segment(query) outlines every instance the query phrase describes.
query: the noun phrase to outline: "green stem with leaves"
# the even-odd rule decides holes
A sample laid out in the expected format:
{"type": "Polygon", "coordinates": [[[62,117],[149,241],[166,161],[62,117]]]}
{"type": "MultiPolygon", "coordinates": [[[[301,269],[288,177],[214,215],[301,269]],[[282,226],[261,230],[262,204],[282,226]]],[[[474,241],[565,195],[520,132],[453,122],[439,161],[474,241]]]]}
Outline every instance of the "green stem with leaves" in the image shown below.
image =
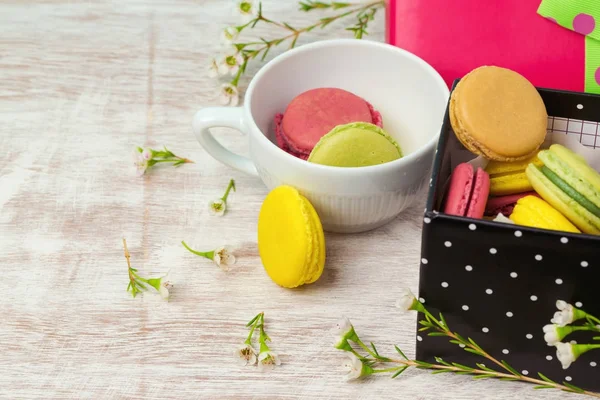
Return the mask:
{"type": "Polygon", "coordinates": [[[220,198],[225,202],[226,202],[228,197],[231,190],[236,191],[235,182],[233,179],[230,179],[230,181],[223,196],[220,198]]]}
{"type": "MultiPolygon", "coordinates": [[[[182,157],[176,155],[169,150],[164,145],[164,150],[160,150],[148,149],[151,151],[152,157],[148,162],[148,167],[152,167],[154,165],[158,163],[165,162],[172,162],[173,166],[177,167],[183,164],[188,163],[195,163],[192,160],[182,157]]],[[[140,153],[144,150],[138,146],[138,150],[140,153]]]]}
{"type": "Polygon", "coordinates": [[[587,321],[591,323],[593,325],[594,323],[599,324],[600,324],[600,319],[599,319],[592,315],[588,313],[586,313],[586,317],[587,321]]]}
{"type": "Polygon", "coordinates": [[[258,318],[259,338],[259,346],[260,344],[259,352],[261,353],[270,351],[270,349],[266,343],[267,341],[271,341],[270,337],[267,335],[264,329],[264,313],[261,313],[259,319],[258,318]]]}
{"type": "Polygon", "coordinates": [[[261,320],[264,316],[264,313],[260,312],[262,313],[257,314],[246,326],[246,327],[250,327],[250,331],[248,336],[244,343],[248,345],[251,345],[251,341],[256,328],[257,328],[261,320]]]}
{"type": "Polygon", "coordinates": [[[316,28],[324,28],[333,22],[352,15],[357,15],[357,21],[355,25],[345,29],[353,32],[355,37],[359,39],[369,32],[367,32],[368,23],[373,20],[378,9],[385,7],[385,0],[380,0],[363,4],[359,3],[328,2],[310,1],[300,1],[300,9],[306,12],[317,9],[331,9],[335,10],[349,8],[349,10],[333,16],[320,18],[318,22],[302,28],[296,28],[285,22],[277,22],[265,17],[262,12],[262,4],[259,3],[258,15],[251,21],[244,25],[236,27],[239,33],[248,27],[254,28],[260,21],[289,31],[290,33],[281,37],[270,40],[267,40],[261,37],[260,41],[245,43],[233,43],[237,50],[242,54],[243,60],[237,73],[230,83],[234,86],[237,86],[241,77],[245,72],[247,65],[249,61],[255,59],[260,55],[263,61],[271,49],[288,40],[291,40],[289,49],[294,48],[300,35],[304,33],[309,32],[316,28]]]}
{"type": "Polygon", "coordinates": [[[555,382],[540,373],[538,374],[541,379],[533,378],[514,372],[508,373],[498,372],[491,369],[482,364],[477,364],[478,368],[472,368],[456,363],[448,363],[437,357],[436,360],[439,364],[433,364],[420,361],[405,359],[401,360],[393,359],[389,362],[400,364],[400,367],[392,368],[388,368],[384,370],[374,370],[373,373],[399,371],[403,372],[405,368],[410,367],[433,370],[433,373],[443,373],[448,372],[469,375],[474,375],[474,379],[483,379],[490,378],[513,381],[521,381],[537,385],[533,389],[556,389],[569,392],[587,395],[593,397],[600,398],[600,393],[590,392],[577,387],[566,382],[562,384],[555,382]]]}
{"type": "Polygon", "coordinates": [[[132,291],[132,296],[135,297],[140,293],[147,290],[147,287],[143,284],[147,284],[147,280],[140,277],[137,273],[137,269],[132,268],[130,261],[130,254],[127,247],[126,239],[123,237],[124,254],[127,262],[129,279],[130,281],[126,291],[132,291]]]}
{"type": "Polygon", "coordinates": [[[356,343],[367,352],[367,356],[360,356],[352,349],[342,349],[357,355],[362,362],[369,367],[369,374],[393,372],[392,378],[396,377],[410,367],[432,370],[436,373],[450,372],[460,374],[473,375],[475,379],[493,378],[502,380],[519,381],[536,384],[535,389],[556,389],[568,392],[582,394],[593,397],[600,398],[600,393],[593,392],[584,390],[567,382],[558,383],[538,372],[539,379],[527,376],[520,373],[503,360],[498,360],[485,351],[471,338],[466,339],[456,332],[452,332],[441,312],[438,319],[434,316],[419,302],[415,300],[411,309],[424,314],[425,319],[418,322],[422,326],[419,331],[429,331],[428,336],[444,336],[449,338],[451,343],[459,345],[466,351],[478,355],[487,359],[502,369],[502,372],[494,370],[481,363],[476,363],[477,369],[457,363],[449,363],[438,357],[435,358],[436,363],[430,363],[410,359],[395,345],[396,350],[403,359],[394,359],[380,355],[373,342],[370,348],[363,343],[356,332],[352,341],[356,343]],[[378,362],[384,364],[396,364],[396,366],[379,369],[372,368],[378,362]]]}
{"type": "Polygon", "coordinates": [[[187,250],[196,255],[212,260],[214,257],[214,251],[202,252],[194,250],[188,246],[185,242],[186,241],[181,241],[181,243],[187,250]]]}

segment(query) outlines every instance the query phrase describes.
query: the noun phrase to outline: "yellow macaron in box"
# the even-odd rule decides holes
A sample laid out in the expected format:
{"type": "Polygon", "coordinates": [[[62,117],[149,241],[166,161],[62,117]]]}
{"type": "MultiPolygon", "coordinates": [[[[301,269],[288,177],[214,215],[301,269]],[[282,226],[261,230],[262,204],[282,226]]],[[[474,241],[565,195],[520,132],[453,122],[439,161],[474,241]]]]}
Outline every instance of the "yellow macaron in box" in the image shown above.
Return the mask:
{"type": "Polygon", "coordinates": [[[258,244],[259,252],[264,268],[271,279],[280,286],[288,288],[294,288],[318,280],[324,269],[326,254],[324,232],[318,215],[314,208],[307,199],[291,186],[283,185],[272,190],[265,199],[260,210],[258,224],[258,244]]]}

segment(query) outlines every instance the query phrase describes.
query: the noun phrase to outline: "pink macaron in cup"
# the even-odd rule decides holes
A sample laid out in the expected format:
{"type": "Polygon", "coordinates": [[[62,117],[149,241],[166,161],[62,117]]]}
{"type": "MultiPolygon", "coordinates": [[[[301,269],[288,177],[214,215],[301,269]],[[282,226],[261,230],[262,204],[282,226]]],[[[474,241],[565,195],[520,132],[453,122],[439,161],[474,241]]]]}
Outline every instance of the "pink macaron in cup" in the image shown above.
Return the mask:
{"type": "Polygon", "coordinates": [[[294,98],[287,107],[284,113],[275,115],[275,134],[278,146],[285,151],[299,158],[306,160],[315,146],[321,138],[337,126],[355,122],[367,122],[382,127],[382,117],[369,102],[345,90],[337,88],[319,88],[306,91],[294,98]]]}
{"type": "Polygon", "coordinates": [[[449,95],[449,89],[439,74],[423,60],[400,48],[372,41],[351,39],[338,39],[321,41],[301,46],[281,54],[262,67],[251,81],[245,94],[243,107],[207,107],[198,111],[193,118],[193,132],[203,148],[214,158],[235,169],[260,178],[269,190],[284,184],[297,188],[314,206],[326,232],[361,232],[376,228],[396,218],[399,213],[418,202],[425,203],[425,189],[430,179],[433,158],[449,95]],[[383,125],[384,130],[402,149],[403,157],[382,164],[356,167],[323,165],[306,161],[307,153],[329,126],[345,121],[345,113],[352,113],[348,119],[362,119],[375,125],[383,125]],[[235,154],[218,141],[210,130],[214,127],[230,127],[246,134],[249,145],[248,155],[235,154]],[[295,111],[307,106],[315,118],[299,118],[295,111]],[[333,110],[331,99],[337,107],[334,116],[319,114],[320,110],[333,110]],[[344,101],[335,102],[339,95],[344,101]]]}

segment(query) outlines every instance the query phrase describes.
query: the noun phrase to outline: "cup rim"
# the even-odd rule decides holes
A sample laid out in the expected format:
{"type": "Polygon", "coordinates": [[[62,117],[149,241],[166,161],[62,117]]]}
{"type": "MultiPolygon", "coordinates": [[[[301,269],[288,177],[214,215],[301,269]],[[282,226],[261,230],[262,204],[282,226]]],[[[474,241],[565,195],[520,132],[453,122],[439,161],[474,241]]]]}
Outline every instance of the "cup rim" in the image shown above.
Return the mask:
{"type": "MultiPolygon", "coordinates": [[[[440,132],[435,133],[428,142],[415,151],[396,160],[377,165],[357,167],[342,167],[317,164],[300,159],[286,152],[271,141],[267,137],[257,125],[252,115],[250,103],[256,83],[273,67],[279,63],[293,56],[320,48],[346,46],[353,46],[374,47],[383,50],[396,52],[414,61],[436,81],[442,92],[449,99],[450,91],[441,75],[428,63],[413,53],[395,46],[385,43],[362,39],[331,39],[318,41],[300,46],[285,52],[275,57],[261,68],[250,82],[244,97],[244,106],[249,124],[249,135],[258,135],[257,140],[270,152],[276,157],[281,157],[299,168],[305,168],[315,172],[332,173],[350,175],[370,173],[385,173],[410,164],[419,160],[435,148],[439,139],[440,132]]],[[[440,129],[443,122],[440,120],[440,129]]]]}

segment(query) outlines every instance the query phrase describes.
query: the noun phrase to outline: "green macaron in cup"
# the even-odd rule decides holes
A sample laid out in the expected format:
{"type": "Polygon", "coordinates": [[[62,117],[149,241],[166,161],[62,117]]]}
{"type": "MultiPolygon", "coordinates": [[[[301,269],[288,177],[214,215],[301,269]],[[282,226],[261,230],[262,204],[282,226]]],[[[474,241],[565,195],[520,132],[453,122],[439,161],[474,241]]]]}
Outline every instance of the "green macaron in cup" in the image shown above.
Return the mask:
{"type": "Polygon", "coordinates": [[[381,164],[396,160],[403,156],[401,148],[395,140],[382,129],[371,123],[357,122],[337,126],[321,138],[306,161],[318,164],[340,167],[361,167],[381,164]]]}
{"type": "Polygon", "coordinates": [[[563,146],[554,143],[548,150],[539,151],[538,157],[544,164],[541,168],[531,163],[526,170],[527,176],[535,191],[545,200],[565,216],[584,233],[600,235],[600,174],[588,165],[584,158],[563,146]]]}

